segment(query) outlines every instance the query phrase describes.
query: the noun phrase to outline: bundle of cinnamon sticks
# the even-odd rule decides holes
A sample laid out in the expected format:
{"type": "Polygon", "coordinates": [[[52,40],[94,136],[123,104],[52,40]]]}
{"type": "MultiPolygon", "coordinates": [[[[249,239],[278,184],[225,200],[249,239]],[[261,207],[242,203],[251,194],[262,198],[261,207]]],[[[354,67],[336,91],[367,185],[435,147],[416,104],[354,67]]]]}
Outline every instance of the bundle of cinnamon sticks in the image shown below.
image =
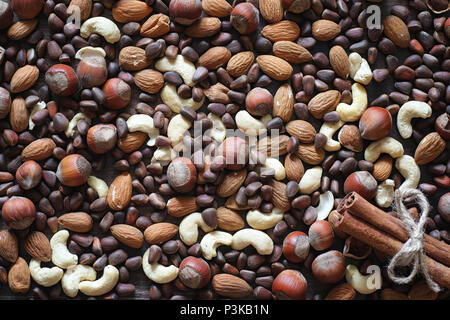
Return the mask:
{"type": "MultiPolygon", "coordinates": [[[[390,215],[374,205],[355,192],[351,192],[342,199],[337,208],[339,218],[334,226],[337,230],[345,233],[361,241],[387,255],[392,257],[400,250],[405,242],[409,239],[409,235],[398,218],[390,215]]],[[[450,246],[444,242],[425,234],[423,240],[423,247],[426,255],[425,259],[428,270],[433,280],[442,287],[446,288],[450,288],[450,246]]]]}

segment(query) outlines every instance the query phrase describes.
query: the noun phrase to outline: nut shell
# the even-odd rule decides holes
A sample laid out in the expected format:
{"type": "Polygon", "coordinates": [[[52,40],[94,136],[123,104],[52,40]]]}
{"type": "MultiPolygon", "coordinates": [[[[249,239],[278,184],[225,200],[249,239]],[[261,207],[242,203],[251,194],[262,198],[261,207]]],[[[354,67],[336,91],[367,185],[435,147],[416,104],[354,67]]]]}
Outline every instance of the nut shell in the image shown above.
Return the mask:
{"type": "Polygon", "coordinates": [[[339,281],[344,277],[345,273],[345,269],[346,265],[345,258],[341,252],[334,250],[332,250],[319,255],[316,257],[312,264],[311,269],[313,274],[315,278],[324,283],[335,283],[339,281]]]}
{"type": "Polygon", "coordinates": [[[388,135],[392,128],[392,117],[390,113],[386,109],[378,107],[370,107],[364,111],[360,119],[359,124],[360,133],[362,138],[368,140],[378,140],[388,135]]]}
{"type": "Polygon", "coordinates": [[[129,103],[131,99],[131,87],[125,82],[119,78],[112,78],[107,80],[103,87],[103,91],[106,96],[106,100],[104,104],[107,107],[114,110],[119,110],[125,108],[129,103]]]}
{"type": "Polygon", "coordinates": [[[179,277],[183,284],[188,287],[194,289],[205,287],[209,283],[211,275],[211,271],[209,266],[207,262],[200,258],[198,258],[191,256],[187,256],[181,263],[179,269],[179,277]]]}
{"type": "Polygon", "coordinates": [[[280,273],[277,276],[274,280],[272,286],[272,292],[278,299],[283,300],[291,299],[294,300],[304,300],[305,298],[307,287],[307,282],[305,278],[299,271],[295,270],[285,270],[280,273]]]}
{"type": "Polygon", "coordinates": [[[232,11],[230,20],[233,26],[239,33],[244,35],[248,35],[254,32],[257,28],[259,24],[259,12],[257,8],[251,4],[247,2],[243,2],[236,5],[232,11]]]}
{"type": "Polygon", "coordinates": [[[78,89],[79,84],[77,76],[74,70],[70,66],[62,64],[57,64],[50,67],[47,71],[45,75],[45,81],[51,91],[55,94],[61,96],[69,96],[74,94],[78,89]]]}
{"type": "Polygon", "coordinates": [[[92,168],[90,162],[85,158],[81,155],[77,154],[71,154],[62,159],[58,166],[56,174],[57,177],[62,184],[67,186],[74,187],[83,185],[87,180],[91,173],[92,168]]]}
{"type": "Polygon", "coordinates": [[[197,172],[195,167],[191,160],[187,158],[183,157],[179,157],[172,160],[168,167],[167,172],[167,176],[168,182],[172,188],[176,191],[180,193],[186,193],[192,190],[195,186],[197,179],[197,172]]]}
{"type": "Polygon", "coordinates": [[[108,152],[114,148],[116,144],[117,140],[117,130],[115,126],[111,124],[99,124],[95,125],[89,129],[86,139],[88,146],[92,151],[98,154],[104,154],[108,152]]]}
{"type": "Polygon", "coordinates": [[[36,210],[35,206],[32,201],[24,197],[14,196],[5,202],[2,208],[2,218],[5,223],[11,228],[17,230],[23,230],[30,226],[34,222],[36,215],[36,210]]]}

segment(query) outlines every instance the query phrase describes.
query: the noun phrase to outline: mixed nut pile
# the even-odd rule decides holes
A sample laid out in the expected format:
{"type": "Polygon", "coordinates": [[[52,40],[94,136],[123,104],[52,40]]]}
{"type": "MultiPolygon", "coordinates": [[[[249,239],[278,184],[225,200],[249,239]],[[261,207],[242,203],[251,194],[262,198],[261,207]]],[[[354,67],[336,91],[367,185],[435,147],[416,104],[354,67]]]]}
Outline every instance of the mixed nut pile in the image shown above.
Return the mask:
{"type": "MultiPolygon", "coordinates": [[[[335,209],[346,194],[354,191],[393,216],[394,191],[415,187],[428,196],[432,209],[426,223],[426,233],[444,244],[450,242],[450,163],[448,143],[450,133],[450,24],[448,0],[412,0],[406,5],[392,5],[389,1],[325,0],[117,0],[0,0],[0,201],[3,229],[0,233],[0,282],[14,294],[41,299],[97,297],[103,299],[132,298],[137,295],[137,274],[141,274],[139,298],[158,299],[206,299],[229,298],[274,299],[447,299],[449,289],[434,293],[419,276],[411,284],[397,285],[387,277],[386,266],[390,258],[355,238],[335,230],[335,209]],[[381,267],[380,287],[370,286],[372,265],[381,267]],[[323,283],[319,291],[310,282],[323,283]]],[[[409,212],[417,218],[415,198],[408,199],[409,212]]]]}

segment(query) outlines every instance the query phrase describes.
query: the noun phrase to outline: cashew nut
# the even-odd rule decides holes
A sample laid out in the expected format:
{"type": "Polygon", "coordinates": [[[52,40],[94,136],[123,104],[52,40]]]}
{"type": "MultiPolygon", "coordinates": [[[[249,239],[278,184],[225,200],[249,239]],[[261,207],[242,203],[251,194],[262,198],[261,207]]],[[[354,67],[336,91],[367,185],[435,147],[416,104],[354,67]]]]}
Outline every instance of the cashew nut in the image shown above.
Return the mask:
{"type": "Polygon", "coordinates": [[[319,132],[323,134],[327,137],[327,141],[324,147],[325,150],[331,152],[340,150],[341,146],[340,142],[332,139],[332,138],[336,131],[340,129],[340,128],[346,123],[340,120],[337,122],[324,122],[321,127],[319,131],[319,132]]]}
{"type": "Polygon", "coordinates": [[[404,155],[396,159],[395,166],[400,173],[406,180],[400,185],[399,190],[407,188],[411,188],[416,189],[420,181],[420,177],[421,175],[419,166],[415,162],[414,158],[408,155],[404,155]]]}
{"type": "Polygon", "coordinates": [[[62,288],[65,294],[69,297],[74,297],[78,294],[80,282],[84,280],[94,281],[96,278],[96,271],[90,266],[78,264],[78,265],[71,266],[67,269],[62,278],[61,283],[62,288]]]}
{"type": "Polygon", "coordinates": [[[200,243],[201,250],[203,255],[205,259],[210,260],[217,255],[216,249],[222,245],[231,245],[233,236],[229,233],[221,231],[213,231],[206,234],[202,239],[200,243]]]}
{"type": "Polygon", "coordinates": [[[32,121],[32,117],[33,117],[35,113],[41,110],[46,108],[46,103],[42,101],[39,101],[32,109],[30,113],[29,120],[29,130],[33,130],[35,126],[34,122],[32,121]]]}
{"type": "Polygon", "coordinates": [[[393,158],[397,158],[403,156],[404,150],[402,144],[398,141],[391,137],[386,137],[371,143],[366,149],[364,156],[365,160],[372,162],[375,162],[379,157],[381,153],[385,153],[389,154],[393,158]]]}
{"type": "Polygon", "coordinates": [[[366,89],[361,84],[355,83],[352,86],[352,101],[351,105],[344,103],[339,103],[336,108],[340,120],[346,122],[351,122],[359,120],[359,119],[367,107],[368,105],[368,101],[366,89]]]}
{"type": "Polygon", "coordinates": [[[175,59],[170,59],[166,57],[159,59],[155,64],[155,68],[161,72],[165,72],[172,71],[178,73],[182,77],[185,84],[189,86],[194,86],[193,77],[196,70],[195,66],[192,62],[188,60],[182,55],[177,55],[175,59]]]}
{"type": "Polygon", "coordinates": [[[178,150],[182,150],[183,147],[182,142],[184,134],[187,131],[191,128],[191,122],[180,114],[178,114],[172,117],[168,125],[167,130],[167,135],[171,142],[172,147],[178,150]]]}
{"type": "Polygon", "coordinates": [[[346,279],[349,284],[357,291],[362,294],[370,294],[376,291],[381,288],[381,284],[382,280],[381,275],[376,273],[373,275],[367,275],[365,276],[361,274],[356,266],[349,264],[346,268],[346,279]],[[371,280],[377,280],[374,285],[371,280]]]}
{"type": "Polygon", "coordinates": [[[244,110],[240,110],[242,111],[237,112],[235,116],[235,119],[237,127],[244,133],[248,135],[255,136],[261,135],[267,131],[266,126],[266,124],[262,121],[255,118],[246,111],[244,110]]]}
{"type": "Polygon", "coordinates": [[[394,188],[395,184],[393,180],[389,179],[388,179],[379,184],[376,191],[375,200],[378,206],[386,208],[390,206],[393,202],[394,198],[394,188]]]}
{"type": "Polygon", "coordinates": [[[372,79],[373,78],[373,74],[368,63],[366,59],[362,58],[358,53],[354,52],[349,55],[350,69],[350,75],[355,81],[365,85],[368,85],[372,79]]]}
{"type": "Polygon", "coordinates": [[[196,243],[198,239],[198,227],[202,228],[203,232],[210,232],[215,229],[206,224],[203,219],[199,212],[195,212],[186,216],[181,222],[179,226],[179,231],[180,239],[187,245],[192,245],[196,243]]]}
{"type": "Polygon", "coordinates": [[[149,250],[148,248],[143,256],[142,267],[146,276],[151,280],[159,284],[168,283],[174,280],[178,275],[179,269],[173,265],[166,267],[156,262],[152,263],[154,264],[149,264],[148,260],[149,250]]]}
{"type": "Polygon", "coordinates": [[[32,258],[29,264],[29,268],[31,276],[35,282],[42,286],[47,287],[53,286],[59,282],[63,276],[63,270],[58,267],[46,268],[48,267],[41,268],[40,266],[41,262],[38,260],[32,258]]]}
{"type": "Polygon", "coordinates": [[[300,193],[306,194],[310,194],[319,189],[321,183],[321,179],[323,170],[321,166],[316,166],[306,170],[299,183],[299,189],[300,193]]]}
{"type": "Polygon", "coordinates": [[[148,115],[144,114],[136,114],[129,117],[126,123],[127,123],[128,131],[133,132],[138,131],[147,133],[149,137],[148,146],[154,146],[155,144],[156,138],[159,134],[159,129],[155,128],[154,125],[153,118],[148,115]]]}
{"type": "Polygon", "coordinates": [[[99,34],[104,37],[107,42],[112,43],[119,41],[121,35],[119,29],[115,23],[109,19],[104,17],[99,16],[95,17],[89,19],[84,22],[80,29],[80,34],[83,38],[87,38],[93,33],[99,34]]]}
{"type": "Polygon", "coordinates": [[[101,55],[102,57],[106,57],[106,53],[103,48],[98,47],[86,46],[88,47],[84,47],[78,50],[75,56],[76,59],[82,60],[84,55],[94,54],[97,55],[101,55]]]}
{"type": "Polygon", "coordinates": [[[279,209],[275,207],[270,213],[263,213],[258,210],[252,210],[247,213],[246,218],[248,224],[253,228],[259,230],[265,230],[274,227],[278,222],[282,220],[284,216],[284,212],[279,209]]]}
{"type": "Polygon", "coordinates": [[[100,198],[106,198],[107,196],[109,187],[108,186],[105,181],[101,179],[94,176],[89,176],[87,182],[90,187],[95,190],[100,198]]]}
{"type": "Polygon", "coordinates": [[[274,246],[273,241],[265,232],[258,230],[248,228],[237,231],[233,236],[231,246],[234,250],[241,250],[248,246],[248,245],[252,245],[260,255],[270,255],[273,251],[274,246]]]}
{"type": "Polygon", "coordinates": [[[154,151],[153,156],[151,160],[151,163],[159,162],[160,164],[164,166],[169,164],[171,160],[177,157],[177,153],[170,146],[166,146],[164,147],[160,147],[154,151]]]}
{"type": "Polygon", "coordinates": [[[179,113],[183,106],[189,107],[195,110],[197,110],[202,106],[204,101],[204,97],[202,97],[201,101],[197,102],[193,100],[193,98],[184,99],[178,96],[177,90],[175,86],[167,83],[164,86],[160,93],[161,98],[164,104],[170,107],[173,112],[179,113]]]}
{"type": "Polygon", "coordinates": [[[331,191],[327,191],[319,196],[319,204],[316,209],[317,213],[317,219],[315,220],[323,220],[327,218],[329,214],[332,210],[334,206],[334,197],[332,192],[331,191]]]}
{"type": "Polygon", "coordinates": [[[50,244],[52,251],[52,263],[61,268],[66,269],[70,266],[78,264],[78,256],[74,254],[70,253],[66,245],[67,240],[69,236],[69,232],[66,230],[60,230],[52,236],[50,240],[50,244]]]}
{"type": "Polygon", "coordinates": [[[78,132],[77,125],[78,121],[82,120],[86,121],[89,125],[91,124],[91,120],[86,114],[82,113],[78,113],[74,115],[74,116],[69,122],[69,123],[65,131],[66,136],[69,138],[71,138],[75,136],[78,132]]]}
{"type": "Polygon", "coordinates": [[[408,101],[401,106],[397,115],[397,126],[399,133],[403,139],[407,139],[411,137],[412,133],[412,127],[411,122],[412,118],[416,118],[419,117],[424,119],[430,117],[432,113],[432,109],[427,103],[419,101],[408,101]]]}
{"type": "Polygon", "coordinates": [[[212,121],[213,125],[211,129],[207,130],[206,134],[207,133],[209,134],[211,138],[220,143],[224,141],[226,137],[226,128],[220,117],[212,113],[209,113],[207,117],[212,121]]]}
{"type": "Polygon", "coordinates": [[[119,270],[115,266],[111,265],[107,265],[103,270],[103,275],[98,279],[94,281],[84,281],[80,282],[79,286],[79,290],[86,295],[91,296],[98,296],[103,295],[107,293],[113,289],[117,283],[119,279],[119,270]]]}
{"type": "Polygon", "coordinates": [[[265,163],[263,167],[266,168],[270,168],[274,169],[275,172],[274,177],[277,180],[281,180],[285,179],[286,175],[286,173],[285,169],[283,165],[278,159],[274,158],[266,158],[266,159],[265,163]]]}

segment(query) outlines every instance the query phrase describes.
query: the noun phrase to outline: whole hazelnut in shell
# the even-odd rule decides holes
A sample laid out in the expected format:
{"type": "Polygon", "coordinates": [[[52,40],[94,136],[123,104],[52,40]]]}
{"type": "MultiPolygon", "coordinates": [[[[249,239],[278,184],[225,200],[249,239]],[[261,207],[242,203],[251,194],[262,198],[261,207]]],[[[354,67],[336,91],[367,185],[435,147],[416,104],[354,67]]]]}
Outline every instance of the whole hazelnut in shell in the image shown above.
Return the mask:
{"type": "Polygon", "coordinates": [[[17,230],[23,230],[29,227],[34,221],[36,217],[36,210],[35,206],[32,201],[27,198],[18,196],[14,196],[7,200],[4,204],[2,208],[2,218],[5,223],[11,228],[17,230]]]}
{"type": "Polygon", "coordinates": [[[72,154],[63,158],[59,164],[57,170],[56,175],[60,182],[65,186],[74,187],[83,185],[87,180],[91,173],[92,168],[90,162],[85,158],[81,155],[77,154],[72,154]]]}

